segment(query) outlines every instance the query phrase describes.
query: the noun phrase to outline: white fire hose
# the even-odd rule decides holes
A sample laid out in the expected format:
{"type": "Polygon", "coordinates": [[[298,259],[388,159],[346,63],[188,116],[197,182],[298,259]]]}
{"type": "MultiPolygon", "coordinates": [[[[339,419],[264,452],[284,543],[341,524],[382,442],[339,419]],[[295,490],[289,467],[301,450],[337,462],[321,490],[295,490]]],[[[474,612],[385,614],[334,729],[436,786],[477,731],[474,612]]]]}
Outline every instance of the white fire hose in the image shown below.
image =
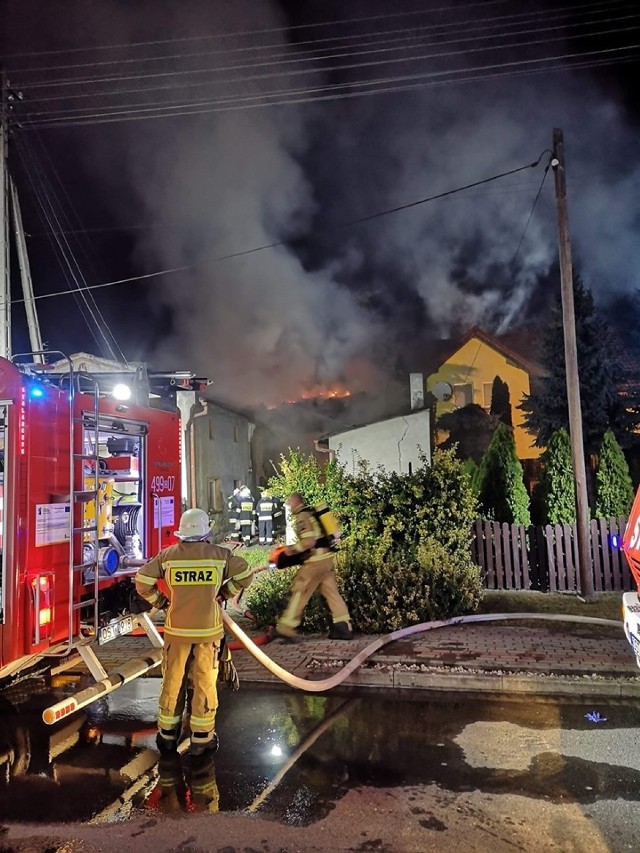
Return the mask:
{"type": "Polygon", "coordinates": [[[224,610],[222,614],[225,626],[266,669],[292,687],[308,692],[324,692],[341,684],[370,657],[387,644],[411,635],[454,625],[487,622],[518,620],[532,620],[564,622],[621,627],[621,622],[599,618],[555,614],[551,615],[526,613],[486,614],[455,617],[451,619],[418,624],[404,628],[378,638],[364,648],[348,663],[331,677],[316,681],[310,681],[293,675],[273,661],[256,645],[224,610]]]}

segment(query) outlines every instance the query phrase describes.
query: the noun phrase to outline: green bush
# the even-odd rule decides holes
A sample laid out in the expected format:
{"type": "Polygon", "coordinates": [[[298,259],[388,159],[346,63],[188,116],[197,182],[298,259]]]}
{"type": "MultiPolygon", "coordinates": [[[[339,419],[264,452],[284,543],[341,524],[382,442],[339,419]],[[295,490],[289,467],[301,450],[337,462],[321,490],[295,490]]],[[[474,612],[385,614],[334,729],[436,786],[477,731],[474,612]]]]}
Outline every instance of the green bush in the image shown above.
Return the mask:
{"type": "MultiPolygon", "coordinates": [[[[244,599],[246,607],[255,617],[257,627],[263,629],[276,624],[278,619],[285,609],[289,598],[291,586],[297,570],[294,566],[283,570],[270,570],[257,574],[247,592],[244,599]]],[[[305,609],[300,629],[301,632],[314,633],[327,631],[331,621],[330,613],[324,600],[320,594],[316,592],[305,609]]]]}
{"type": "Polygon", "coordinates": [[[265,548],[240,548],[234,551],[234,554],[246,560],[250,568],[255,568],[269,564],[268,563],[268,558],[269,550],[265,548]]]}
{"type": "Polygon", "coordinates": [[[472,563],[470,557],[461,553],[453,555],[437,540],[430,538],[417,547],[414,555],[404,552],[391,552],[385,556],[381,551],[365,547],[353,548],[340,555],[340,570],[344,593],[355,629],[363,633],[388,633],[411,625],[475,612],[482,597],[482,586],[480,568],[472,563]]]}
{"type": "Polygon", "coordinates": [[[624,516],[629,514],[634,498],[634,492],[628,464],[621,448],[612,431],[608,429],[604,435],[600,449],[599,464],[596,476],[596,518],[606,518],[624,516]]]}
{"type": "Polygon", "coordinates": [[[522,465],[516,454],[513,430],[502,422],[496,429],[480,464],[480,478],[479,500],[484,516],[497,521],[528,526],[530,522],[529,497],[524,484],[522,465]]]}

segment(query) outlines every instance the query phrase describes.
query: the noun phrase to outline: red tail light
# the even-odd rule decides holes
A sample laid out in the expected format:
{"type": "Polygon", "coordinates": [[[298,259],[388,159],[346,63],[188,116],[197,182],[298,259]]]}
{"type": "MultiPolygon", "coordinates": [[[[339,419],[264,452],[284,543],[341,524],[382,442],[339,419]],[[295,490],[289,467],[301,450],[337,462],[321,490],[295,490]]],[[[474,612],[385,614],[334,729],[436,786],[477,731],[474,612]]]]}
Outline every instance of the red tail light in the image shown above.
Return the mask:
{"type": "Polygon", "coordinates": [[[45,575],[40,575],[31,581],[33,600],[33,641],[36,645],[51,636],[53,616],[52,595],[52,577],[45,575]]]}

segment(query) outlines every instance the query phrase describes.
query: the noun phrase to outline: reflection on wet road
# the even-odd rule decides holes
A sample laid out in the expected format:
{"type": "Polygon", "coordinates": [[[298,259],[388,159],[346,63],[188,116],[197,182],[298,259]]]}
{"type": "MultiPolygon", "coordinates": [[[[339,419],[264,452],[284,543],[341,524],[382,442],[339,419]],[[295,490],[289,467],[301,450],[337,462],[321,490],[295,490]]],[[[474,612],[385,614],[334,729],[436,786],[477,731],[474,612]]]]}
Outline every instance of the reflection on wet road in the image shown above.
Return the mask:
{"type": "Polygon", "coordinates": [[[605,801],[640,802],[640,708],[635,703],[603,703],[599,706],[553,701],[481,699],[477,696],[407,694],[397,699],[371,692],[317,695],[243,688],[236,694],[222,689],[218,723],[221,748],[214,761],[191,763],[188,757],[157,762],[154,722],[160,679],[138,679],[54,730],[39,723],[39,712],[51,694],[34,690],[18,716],[7,706],[0,717],[0,821],[106,821],[140,814],[246,810],[294,825],[307,825],[322,818],[350,788],[432,785],[449,792],[477,791],[496,796],[507,794],[584,806],[605,801]],[[601,722],[587,716],[597,709],[601,722]]]}

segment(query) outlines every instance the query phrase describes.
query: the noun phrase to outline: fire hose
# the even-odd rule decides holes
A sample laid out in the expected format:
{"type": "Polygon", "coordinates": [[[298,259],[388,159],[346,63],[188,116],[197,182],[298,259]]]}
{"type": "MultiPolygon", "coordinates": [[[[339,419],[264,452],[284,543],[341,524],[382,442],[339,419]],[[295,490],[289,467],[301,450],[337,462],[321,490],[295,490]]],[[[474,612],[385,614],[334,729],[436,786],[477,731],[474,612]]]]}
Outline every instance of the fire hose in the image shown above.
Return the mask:
{"type": "MultiPolygon", "coordinates": [[[[306,692],[325,692],[341,684],[381,648],[397,640],[428,631],[456,625],[489,622],[522,620],[549,621],[620,627],[619,621],[598,618],[556,614],[507,613],[503,614],[485,614],[455,617],[451,619],[428,622],[406,627],[377,638],[363,649],[341,669],[329,678],[315,681],[310,681],[290,673],[266,655],[262,650],[235,622],[226,612],[222,611],[223,623],[231,634],[246,648],[249,653],[271,673],[288,685],[306,692]]],[[[154,648],[147,657],[124,665],[120,671],[112,674],[75,695],[47,708],[43,713],[43,721],[49,725],[107,695],[126,683],[142,675],[160,663],[161,651],[154,648]]]]}
{"type": "Polygon", "coordinates": [[[621,627],[618,621],[599,618],[556,614],[509,613],[501,614],[484,614],[454,617],[450,619],[423,623],[403,628],[377,638],[363,649],[341,669],[329,678],[316,681],[310,681],[292,674],[269,658],[230,617],[224,610],[222,616],[225,626],[256,660],[274,675],[290,686],[308,692],[324,692],[341,684],[360,667],[363,663],[380,649],[394,641],[431,630],[462,624],[517,620],[550,621],[621,627]]]}

